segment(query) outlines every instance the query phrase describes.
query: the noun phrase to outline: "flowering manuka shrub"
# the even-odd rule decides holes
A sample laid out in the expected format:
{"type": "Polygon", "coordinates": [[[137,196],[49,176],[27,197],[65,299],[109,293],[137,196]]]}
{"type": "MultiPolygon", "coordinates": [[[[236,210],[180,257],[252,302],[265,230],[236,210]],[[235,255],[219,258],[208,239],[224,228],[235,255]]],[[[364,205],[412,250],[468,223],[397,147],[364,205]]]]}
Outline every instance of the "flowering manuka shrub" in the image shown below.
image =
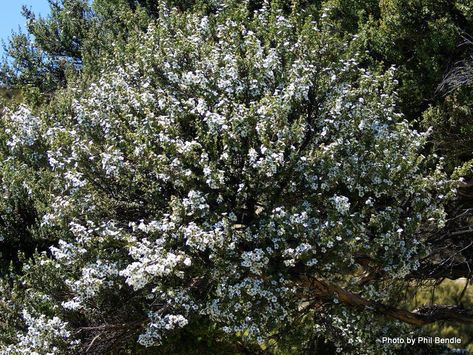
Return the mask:
{"type": "Polygon", "coordinates": [[[353,58],[344,58],[343,51],[350,43],[339,43],[303,11],[287,15],[275,4],[252,10],[235,1],[225,1],[212,13],[183,12],[161,5],[160,16],[146,31],[133,34],[126,54],[117,50],[116,58],[92,84],[68,87],[50,108],[31,121],[26,106],[3,117],[4,125],[10,127],[8,145],[12,156],[37,144],[45,148],[36,152],[50,167],[50,199],[39,218],[42,227],[63,232],[55,244],[26,263],[20,285],[24,290],[21,307],[8,308],[24,319],[24,326],[3,346],[7,353],[24,352],[39,353],[106,352],[112,349],[167,346],[184,333],[193,334],[203,327],[240,347],[254,346],[280,353],[294,341],[293,353],[309,351],[324,338],[347,353],[389,351],[375,338],[396,333],[403,323],[422,324],[432,321],[425,313],[404,311],[398,303],[399,288],[419,267],[420,259],[429,253],[426,237],[444,224],[443,202],[448,199],[450,186],[438,162],[422,155],[429,132],[416,132],[396,109],[396,68],[380,73],[366,70],[353,58]]]}

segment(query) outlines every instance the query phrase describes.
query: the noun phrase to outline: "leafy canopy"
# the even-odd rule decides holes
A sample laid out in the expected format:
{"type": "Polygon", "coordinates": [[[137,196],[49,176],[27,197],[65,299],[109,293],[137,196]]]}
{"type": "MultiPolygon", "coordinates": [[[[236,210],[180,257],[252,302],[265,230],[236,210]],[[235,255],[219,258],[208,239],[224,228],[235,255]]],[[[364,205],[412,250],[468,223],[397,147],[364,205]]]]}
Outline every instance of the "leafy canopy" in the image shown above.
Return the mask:
{"type": "MultiPolygon", "coordinates": [[[[388,325],[376,312],[405,322],[404,313],[392,309],[399,304],[399,287],[416,274],[429,252],[429,236],[446,224],[445,206],[452,194],[447,176],[442,171],[442,159],[426,155],[429,132],[418,132],[399,109],[395,66],[368,65],[358,37],[335,35],[327,10],[284,2],[240,2],[228,0],[172,7],[162,2],[152,5],[117,1],[117,12],[106,2],[96,1],[94,14],[86,2],[65,2],[49,20],[32,20],[31,31],[37,34],[35,52],[55,68],[64,57],[75,73],[59,85],[53,79],[51,101],[7,109],[2,117],[2,209],[12,221],[7,227],[4,242],[12,249],[18,240],[29,240],[20,256],[6,256],[4,270],[12,260],[18,266],[2,283],[5,332],[0,344],[7,353],[107,352],[117,348],[144,352],[145,347],[177,348],[173,341],[189,333],[197,344],[205,326],[204,337],[216,337],[223,352],[263,349],[284,353],[311,352],[324,339],[348,353],[392,351],[375,339],[407,331],[397,322],[388,325]],[[111,39],[92,52],[93,34],[101,24],[106,30],[100,38],[111,39]],[[32,215],[12,215],[12,205],[19,201],[31,207],[32,215]],[[13,232],[28,222],[24,237],[13,232]],[[67,6],[77,10],[70,19],[65,13],[67,6]],[[123,14],[135,14],[127,23],[123,14]]],[[[48,91],[41,76],[34,76],[41,93],[48,91]]],[[[19,80],[30,72],[20,68],[19,80]]],[[[410,323],[421,322],[413,312],[410,323]]]]}

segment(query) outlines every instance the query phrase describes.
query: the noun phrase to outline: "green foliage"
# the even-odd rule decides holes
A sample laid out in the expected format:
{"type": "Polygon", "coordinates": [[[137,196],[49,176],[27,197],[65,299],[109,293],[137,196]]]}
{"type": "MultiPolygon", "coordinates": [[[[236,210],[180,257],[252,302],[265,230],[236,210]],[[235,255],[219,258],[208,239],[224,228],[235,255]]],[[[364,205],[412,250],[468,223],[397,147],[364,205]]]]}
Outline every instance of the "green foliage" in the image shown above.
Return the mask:
{"type": "Polygon", "coordinates": [[[19,33],[14,33],[5,49],[7,55],[4,59],[0,73],[0,85],[9,88],[23,89],[27,94],[27,98],[32,96],[35,103],[39,103],[50,96],[55,91],[63,87],[80,73],[82,81],[89,76],[98,74],[108,60],[106,55],[118,47],[123,46],[129,33],[138,28],[145,29],[152,19],[145,14],[147,9],[137,8],[126,0],[108,1],[94,1],[92,8],[88,0],[50,0],[50,14],[44,18],[38,17],[26,7],[23,8],[23,15],[26,19],[27,25],[27,34],[19,33]]]}
{"type": "Polygon", "coordinates": [[[24,6],[22,14],[26,17],[28,34],[13,34],[6,49],[8,59],[4,60],[0,78],[2,84],[9,87],[28,86],[39,88],[42,93],[48,93],[65,84],[70,72],[74,72],[81,68],[85,41],[91,26],[90,11],[87,0],[66,0],[59,3],[51,0],[51,15],[47,18],[38,18],[24,6]]]}
{"type": "Polygon", "coordinates": [[[335,29],[338,33],[356,35],[355,51],[365,52],[365,58],[369,64],[378,62],[387,67],[395,64],[399,69],[400,86],[399,91],[403,112],[411,119],[416,119],[427,107],[429,103],[436,102],[436,89],[446,72],[456,61],[465,56],[465,47],[459,46],[464,40],[461,35],[473,32],[473,22],[469,19],[467,8],[459,1],[386,0],[369,2],[353,2],[349,5],[338,1],[326,1],[325,7],[328,14],[326,22],[337,24],[335,29]]]}
{"type": "MultiPolygon", "coordinates": [[[[346,307],[337,293],[318,298],[310,279],[321,278],[340,285],[373,302],[396,308],[402,302],[400,288],[405,286],[431,252],[430,237],[444,227],[453,192],[444,168],[456,178],[471,176],[471,93],[461,87],[445,97],[435,93],[446,71],[457,58],[467,57],[468,48],[458,46],[464,32],[473,30],[469,2],[400,0],[368,1],[199,1],[95,0],[51,1],[51,16],[39,18],[25,8],[29,35],[13,34],[0,75],[5,108],[0,119],[0,246],[0,350],[9,353],[95,353],[120,352],[134,354],[325,353],[406,353],[405,347],[381,345],[379,338],[423,334],[421,330],[376,316],[371,308],[346,307]],[[361,255],[370,262],[366,270],[358,260],[361,255]]],[[[442,329],[443,334],[466,334],[468,328],[442,329]]],[[[415,348],[416,352],[441,353],[445,348],[415,348]]],[[[449,293],[440,298],[450,302],[449,293]]]]}

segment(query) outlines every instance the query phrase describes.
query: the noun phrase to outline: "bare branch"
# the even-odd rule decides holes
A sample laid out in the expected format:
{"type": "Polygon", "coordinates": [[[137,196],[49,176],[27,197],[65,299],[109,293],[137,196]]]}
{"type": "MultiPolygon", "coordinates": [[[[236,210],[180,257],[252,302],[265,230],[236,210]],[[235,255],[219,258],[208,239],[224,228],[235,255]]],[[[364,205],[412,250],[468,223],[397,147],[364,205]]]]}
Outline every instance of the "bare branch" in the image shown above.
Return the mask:
{"type": "Polygon", "coordinates": [[[463,323],[473,324],[473,310],[468,310],[458,306],[448,305],[434,305],[424,306],[412,311],[406,310],[384,305],[380,303],[366,299],[356,294],[350,292],[336,285],[322,280],[312,279],[311,284],[315,289],[318,299],[333,299],[335,297],[345,305],[353,307],[363,308],[372,312],[413,325],[420,326],[440,321],[451,321],[463,323]]]}

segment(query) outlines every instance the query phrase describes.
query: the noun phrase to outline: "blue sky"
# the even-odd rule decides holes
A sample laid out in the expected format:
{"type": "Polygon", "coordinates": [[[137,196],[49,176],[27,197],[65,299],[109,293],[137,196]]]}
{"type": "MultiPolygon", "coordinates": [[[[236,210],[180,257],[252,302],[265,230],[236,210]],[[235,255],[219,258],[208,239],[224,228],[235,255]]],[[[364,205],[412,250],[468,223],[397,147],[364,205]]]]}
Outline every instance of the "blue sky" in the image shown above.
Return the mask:
{"type": "MultiPolygon", "coordinates": [[[[12,30],[18,31],[18,25],[25,29],[25,20],[21,13],[22,4],[34,9],[33,10],[36,14],[47,15],[49,11],[49,4],[47,0],[5,0],[0,3],[0,40],[4,41],[6,42],[11,33],[12,30]]],[[[3,55],[3,45],[0,49],[0,54],[3,55]]]]}

